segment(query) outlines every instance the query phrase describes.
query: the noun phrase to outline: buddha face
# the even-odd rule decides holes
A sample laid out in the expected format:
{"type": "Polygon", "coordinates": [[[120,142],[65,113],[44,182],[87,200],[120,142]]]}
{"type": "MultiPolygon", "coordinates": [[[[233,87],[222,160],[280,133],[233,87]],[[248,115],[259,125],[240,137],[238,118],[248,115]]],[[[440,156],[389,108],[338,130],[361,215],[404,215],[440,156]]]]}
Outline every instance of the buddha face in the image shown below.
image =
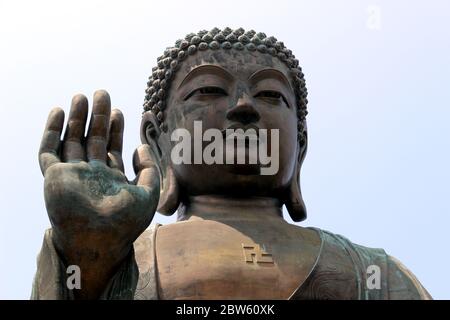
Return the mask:
{"type": "MultiPolygon", "coordinates": [[[[168,92],[165,121],[168,130],[158,138],[158,145],[167,162],[170,163],[183,194],[188,196],[212,194],[224,194],[238,196],[273,196],[283,192],[292,179],[298,158],[299,147],[297,135],[297,122],[295,94],[291,82],[290,70],[277,58],[257,52],[230,50],[209,50],[197,52],[183,61],[172,82],[168,92]],[[211,142],[204,141],[199,133],[199,123],[203,134],[209,129],[216,129],[224,132],[229,129],[255,130],[257,134],[265,130],[267,134],[266,148],[273,162],[277,162],[276,173],[265,175],[261,174],[262,163],[249,163],[250,145],[246,144],[240,147],[236,144],[232,146],[235,156],[241,152],[245,154],[247,161],[243,164],[234,163],[222,164],[218,163],[208,164],[203,161],[194,164],[195,143],[200,143],[202,150],[211,142]],[[178,141],[173,141],[173,132],[180,128],[189,133],[192,155],[191,163],[175,163],[169,158],[178,141]],[[278,130],[278,139],[274,138],[274,132],[278,130]]],[[[230,151],[228,146],[224,146],[224,154],[230,151]]],[[[258,143],[261,137],[257,135],[258,143]]]]}

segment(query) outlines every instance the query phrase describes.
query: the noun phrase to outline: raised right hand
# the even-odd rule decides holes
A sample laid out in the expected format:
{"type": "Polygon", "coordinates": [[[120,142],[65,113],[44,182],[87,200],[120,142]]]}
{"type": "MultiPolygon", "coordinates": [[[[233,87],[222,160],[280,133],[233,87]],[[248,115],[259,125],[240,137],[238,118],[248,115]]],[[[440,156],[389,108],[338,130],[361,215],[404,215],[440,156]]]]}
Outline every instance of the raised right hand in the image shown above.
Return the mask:
{"type": "Polygon", "coordinates": [[[67,265],[78,265],[81,269],[81,278],[82,288],[77,295],[82,298],[97,298],[108,280],[113,274],[115,269],[131,250],[134,241],[148,227],[155,213],[159,198],[160,183],[158,170],[152,156],[148,145],[142,145],[134,153],[133,164],[137,177],[132,183],[126,179],[121,153],[122,153],[124,122],[122,114],[118,109],[111,110],[110,97],[106,91],[97,91],[94,95],[91,119],[86,137],[84,135],[88,111],[88,103],[85,96],[77,95],[73,98],[64,136],[61,142],[61,136],[64,123],[64,111],[59,108],[53,109],[49,115],[39,152],[39,161],[42,172],[45,178],[44,189],[46,207],[53,229],[53,243],[67,265]]]}

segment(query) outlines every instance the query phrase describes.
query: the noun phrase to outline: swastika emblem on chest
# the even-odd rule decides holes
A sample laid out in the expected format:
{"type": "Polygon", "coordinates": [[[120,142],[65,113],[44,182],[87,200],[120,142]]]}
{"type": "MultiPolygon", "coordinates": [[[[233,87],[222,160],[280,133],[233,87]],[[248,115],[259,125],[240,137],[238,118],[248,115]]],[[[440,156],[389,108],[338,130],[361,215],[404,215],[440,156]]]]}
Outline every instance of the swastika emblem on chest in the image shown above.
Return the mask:
{"type": "Polygon", "coordinates": [[[243,253],[244,257],[244,261],[247,263],[266,264],[274,264],[272,254],[268,253],[264,247],[265,246],[262,247],[258,244],[242,244],[243,253]]]}

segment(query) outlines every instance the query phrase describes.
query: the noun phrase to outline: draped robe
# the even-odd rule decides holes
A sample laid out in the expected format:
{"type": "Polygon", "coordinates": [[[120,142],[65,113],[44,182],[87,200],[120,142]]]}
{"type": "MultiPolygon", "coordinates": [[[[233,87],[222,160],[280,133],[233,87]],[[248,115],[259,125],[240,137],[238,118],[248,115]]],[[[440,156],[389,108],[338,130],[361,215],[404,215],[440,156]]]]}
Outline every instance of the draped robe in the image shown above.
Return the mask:
{"type": "MultiPolygon", "coordinates": [[[[308,299],[345,299],[368,300],[405,299],[431,299],[430,295],[411,272],[396,259],[389,255],[382,249],[370,248],[355,244],[344,237],[321,229],[313,228],[320,236],[321,241],[320,250],[315,262],[308,275],[292,294],[289,299],[301,300],[308,299]],[[370,285],[371,281],[368,268],[373,265],[377,266],[380,273],[380,282],[378,288],[374,288],[370,285]]],[[[159,300],[157,279],[158,275],[155,242],[159,223],[148,228],[134,243],[134,248],[120,266],[105,288],[99,299],[120,299],[159,300]]],[[[37,271],[34,280],[31,299],[74,299],[73,291],[68,289],[66,284],[67,278],[66,268],[55,249],[51,237],[52,230],[48,229],[45,234],[43,244],[37,260],[37,271]]],[[[292,254],[300,254],[293,251],[292,254]]]]}

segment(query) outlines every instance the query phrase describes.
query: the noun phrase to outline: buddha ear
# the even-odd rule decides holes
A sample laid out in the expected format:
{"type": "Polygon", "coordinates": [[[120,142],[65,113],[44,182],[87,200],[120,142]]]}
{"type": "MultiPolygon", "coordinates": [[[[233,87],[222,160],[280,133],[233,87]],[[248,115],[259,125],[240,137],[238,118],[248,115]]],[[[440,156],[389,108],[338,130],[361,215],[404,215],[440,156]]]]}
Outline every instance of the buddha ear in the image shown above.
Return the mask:
{"type": "Polygon", "coordinates": [[[301,166],[306,155],[308,141],[307,136],[306,121],[303,124],[303,129],[299,136],[298,146],[297,151],[297,161],[288,191],[288,196],[285,205],[291,218],[294,222],[298,222],[302,221],[306,219],[307,215],[306,207],[302,197],[300,182],[300,174],[301,166]]]}
{"type": "Polygon", "coordinates": [[[176,212],[180,204],[179,197],[179,188],[170,160],[167,156],[164,157],[160,147],[160,143],[161,131],[158,125],[158,122],[154,114],[150,111],[147,111],[143,114],[140,131],[141,141],[144,144],[148,144],[158,162],[158,168],[160,176],[160,196],[157,211],[162,214],[169,216],[176,212]]]}

